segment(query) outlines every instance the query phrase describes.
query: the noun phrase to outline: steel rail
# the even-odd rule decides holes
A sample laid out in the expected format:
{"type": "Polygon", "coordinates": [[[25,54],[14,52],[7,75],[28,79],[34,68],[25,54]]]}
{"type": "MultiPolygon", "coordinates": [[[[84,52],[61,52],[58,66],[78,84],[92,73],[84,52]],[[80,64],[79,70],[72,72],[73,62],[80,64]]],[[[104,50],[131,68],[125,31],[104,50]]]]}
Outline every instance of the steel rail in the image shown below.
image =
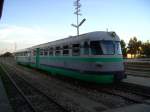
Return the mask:
{"type": "MultiPolygon", "coordinates": [[[[42,92],[42,91],[35,87],[31,84],[25,79],[23,77],[19,76],[16,74],[17,76],[27,83],[30,87],[34,88],[34,89],[45,97],[50,101],[62,109],[63,112],[70,112],[66,109],[61,105],[55,101],[46,94],[42,92]]],[[[16,67],[13,66],[14,70],[15,74],[16,72],[16,67]]]]}
{"type": "Polygon", "coordinates": [[[121,90],[121,88],[127,87],[123,90],[126,92],[126,91],[129,92],[130,92],[137,95],[145,97],[150,98],[150,88],[149,87],[139,86],[141,85],[132,84],[125,82],[123,82],[119,85],[118,89],[121,90]],[[137,88],[135,90],[131,89],[133,88],[137,88]],[[143,92],[138,92],[140,91],[145,91],[143,92]],[[146,90],[146,94],[145,92],[146,90]]]}
{"type": "MultiPolygon", "coordinates": [[[[119,90],[120,91],[125,92],[129,92],[129,93],[137,95],[142,97],[149,98],[150,98],[150,96],[147,92],[147,94],[140,93],[140,92],[135,90],[131,90],[131,88],[133,88],[137,85],[132,84],[128,84],[128,83],[123,82],[121,83],[115,87],[117,89],[115,91],[119,90]]],[[[102,92],[107,93],[112,95],[116,95],[121,97],[127,100],[131,101],[135,103],[143,103],[150,104],[144,101],[146,100],[139,100],[132,98],[129,97],[121,94],[119,93],[117,93],[107,89],[102,89],[102,90],[98,88],[97,90],[102,92]]],[[[139,87],[138,89],[140,89],[139,87]]]]}
{"type": "Polygon", "coordinates": [[[1,68],[5,74],[9,79],[14,86],[18,91],[27,103],[30,108],[33,112],[38,112],[36,110],[30,101],[26,96],[24,93],[18,86],[9,74],[1,64],[0,66],[1,68]]]}
{"type": "Polygon", "coordinates": [[[111,91],[105,90],[100,90],[100,91],[108,94],[115,95],[116,97],[116,95],[126,100],[128,100],[135,103],[143,103],[143,101],[133,99],[126,96],[122,95],[118,93],[115,93],[111,91]]]}
{"type": "MultiPolygon", "coordinates": [[[[113,91],[104,90],[96,89],[99,91],[109,94],[121,97],[126,100],[136,103],[147,103],[145,101],[134,99],[124,95],[117,93],[111,92],[113,91]]],[[[145,95],[138,92],[139,93],[129,91],[128,92],[136,95],[142,96],[145,97],[149,97],[149,95],[145,95]]],[[[125,92],[126,92],[128,91],[123,90],[120,91],[125,92]]],[[[41,92],[40,90],[37,89],[39,88],[34,88],[36,89],[41,92]]],[[[12,66],[13,67],[17,69],[16,67],[12,66]]],[[[32,87],[34,86],[30,84],[32,87]]],[[[46,97],[51,98],[49,96],[46,97]]],[[[21,78],[23,79],[22,76],[21,78]]],[[[27,82],[25,79],[24,80],[27,82]]],[[[119,88],[119,90],[120,90],[120,89],[119,88]]],[[[44,92],[42,92],[42,93],[43,93],[44,92]]],[[[56,101],[56,103],[57,103],[57,102],[56,101]]]]}

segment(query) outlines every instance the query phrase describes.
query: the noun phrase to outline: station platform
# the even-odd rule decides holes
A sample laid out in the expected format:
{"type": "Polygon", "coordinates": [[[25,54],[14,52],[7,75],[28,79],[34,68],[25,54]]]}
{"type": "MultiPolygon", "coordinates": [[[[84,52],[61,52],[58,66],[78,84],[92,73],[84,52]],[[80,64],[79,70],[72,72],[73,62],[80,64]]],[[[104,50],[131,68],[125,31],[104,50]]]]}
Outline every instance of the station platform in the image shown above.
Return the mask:
{"type": "Polygon", "coordinates": [[[123,80],[123,82],[134,84],[146,87],[149,87],[150,89],[150,78],[146,77],[141,77],[128,75],[126,79],[123,80]]]}
{"type": "Polygon", "coordinates": [[[1,76],[0,79],[0,112],[13,112],[10,104],[9,105],[9,101],[6,94],[2,81],[1,76]]]}

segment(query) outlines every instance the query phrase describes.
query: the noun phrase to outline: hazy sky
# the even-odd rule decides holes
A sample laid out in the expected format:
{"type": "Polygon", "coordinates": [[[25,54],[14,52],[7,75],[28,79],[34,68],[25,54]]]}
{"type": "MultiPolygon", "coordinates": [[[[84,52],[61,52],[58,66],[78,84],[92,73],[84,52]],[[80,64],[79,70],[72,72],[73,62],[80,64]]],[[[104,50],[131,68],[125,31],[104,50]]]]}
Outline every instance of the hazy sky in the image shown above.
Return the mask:
{"type": "MultiPolygon", "coordinates": [[[[3,13],[2,17],[0,21],[0,54],[6,50],[13,51],[16,42],[17,49],[22,49],[34,45],[54,40],[63,38],[72,35],[76,35],[76,29],[71,26],[72,23],[76,23],[76,17],[73,13],[75,8],[73,5],[74,0],[5,0],[4,3],[3,13]]],[[[131,37],[135,36],[139,39],[143,41],[150,40],[150,0],[79,0],[82,5],[81,10],[82,15],[79,20],[86,18],[86,22],[80,27],[80,34],[94,31],[105,31],[107,27],[109,31],[115,31],[119,35],[121,39],[124,39],[127,43],[130,38],[131,37]]]]}

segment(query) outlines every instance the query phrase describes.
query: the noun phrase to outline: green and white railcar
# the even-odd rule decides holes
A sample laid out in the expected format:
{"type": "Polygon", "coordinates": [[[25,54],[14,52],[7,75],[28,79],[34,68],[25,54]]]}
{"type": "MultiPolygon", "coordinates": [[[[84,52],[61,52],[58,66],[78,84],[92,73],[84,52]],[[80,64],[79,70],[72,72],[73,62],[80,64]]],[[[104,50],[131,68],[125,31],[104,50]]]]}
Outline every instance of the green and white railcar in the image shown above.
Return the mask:
{"type": "Polygon", "coordinates": [[[74,78],[97,83],[111,83],[115,81],[119,81],[126,77],[124,73],[124,68],[122,54],[120,44],[120,40],[118,36],[117,36],[115,32],[114,32],[95,31],[97,32],[92,32],[84,34],[78,36],[70,36],[72,37],[62,39],[31,47],[21,51],[16,52],[16,58],[17,62],[26,65],[47,71],[52,73],[53,74],[62,75],[74,78]]]}

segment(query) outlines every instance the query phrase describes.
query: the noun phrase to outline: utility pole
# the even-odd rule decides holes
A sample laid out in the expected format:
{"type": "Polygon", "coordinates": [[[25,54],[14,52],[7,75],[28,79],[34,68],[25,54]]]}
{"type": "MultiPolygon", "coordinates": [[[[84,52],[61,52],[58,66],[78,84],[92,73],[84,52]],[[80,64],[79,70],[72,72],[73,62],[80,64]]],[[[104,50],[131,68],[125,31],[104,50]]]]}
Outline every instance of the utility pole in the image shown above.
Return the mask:
{"type": "Polygon", "coordinates": [[[75,8],[75,12],[74,13],[76,16],[77,22],[76,20],[76,25],[74,24],[70,24],[74,27],[77,28],[77,38],[79,35],[79,27],[84,23],[86,19],[84,18],[79,24],[79,16],[83,15],[80,13],[81,9],[80,11],[81,5],[79,2],[81,0],[76,0],[74,3],[75,8]]]}
{"type": "Polygon", "coordinates": [[[17,46],[16,41],[14,44],[14,52],[16,52],[17,46]]]}

